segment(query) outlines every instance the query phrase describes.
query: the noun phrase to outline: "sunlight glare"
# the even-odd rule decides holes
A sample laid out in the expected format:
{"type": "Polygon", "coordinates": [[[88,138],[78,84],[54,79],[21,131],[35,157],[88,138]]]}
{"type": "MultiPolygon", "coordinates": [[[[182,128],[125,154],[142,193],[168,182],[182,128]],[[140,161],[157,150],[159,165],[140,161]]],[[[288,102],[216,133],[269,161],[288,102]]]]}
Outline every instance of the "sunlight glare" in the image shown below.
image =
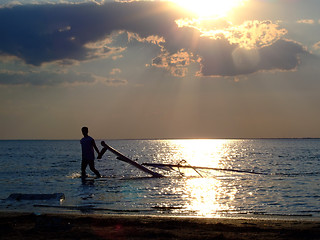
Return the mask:
{"type": "Polygon", "coordinates": [[[225,17],[232,9],[241,5],[248,0],[222,0],[224,1],[218,0],[172,0],[172,1],[188,11],[194,12],[196,14],[200,17],[204,18],[207,17],[215,17],[213,18],[225,17]]]}
{"type": "MultiPolygon", "coordinates": [[[[185,178],[183,178],[183,186],[172,191],[175,192],[184,192],[185,201],[185,205],[182,207],[198,216],[211,217],[222,217],[227,213],[235,210],[232,205],[238,191],[236,184],[232,184],[236,179],[230,176],[228,177],[225,172],[215,171],[206,175],[205,171],[198,170],[202,174],[201,178],[193,168],[189,169],[182,169],[185,178]]],[[[232,147],[235,140],[211,139],[184,139],[182,140],[169,140],[168,142],[175,151],[176,160],[182,159],[186,160],[186,165],[222,168],[228,168],[228,162],[232,157],[232,147]]]]}

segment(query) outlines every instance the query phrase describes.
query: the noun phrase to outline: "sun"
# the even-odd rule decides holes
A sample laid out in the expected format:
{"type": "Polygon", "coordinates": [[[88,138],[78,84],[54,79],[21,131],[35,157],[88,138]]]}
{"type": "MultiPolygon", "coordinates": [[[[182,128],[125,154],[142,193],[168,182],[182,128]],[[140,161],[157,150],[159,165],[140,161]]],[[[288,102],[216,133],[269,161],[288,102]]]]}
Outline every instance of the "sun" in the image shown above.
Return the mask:
{"type": "Polygon", "coordinates": [[[220,17],[224,17],[233,9],[243,4],[249,0],[170,0],[173,2],[177,4],[183,8],[188,11],[194,12],[196,14],[200,17],[204,18],[209,17],[219,18],[220,17]]]}

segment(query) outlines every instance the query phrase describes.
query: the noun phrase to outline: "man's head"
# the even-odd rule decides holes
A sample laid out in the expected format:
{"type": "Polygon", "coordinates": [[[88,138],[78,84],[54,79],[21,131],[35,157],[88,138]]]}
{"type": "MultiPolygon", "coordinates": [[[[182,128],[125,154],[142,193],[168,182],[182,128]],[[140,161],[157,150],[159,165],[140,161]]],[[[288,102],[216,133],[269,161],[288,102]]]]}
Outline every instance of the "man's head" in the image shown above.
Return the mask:
{"type": "Polygon", "coordinates": [[[82,130],[81,128],[82,133],[84,136],[88,136],[88,127],[82,127],[82,130]]]}

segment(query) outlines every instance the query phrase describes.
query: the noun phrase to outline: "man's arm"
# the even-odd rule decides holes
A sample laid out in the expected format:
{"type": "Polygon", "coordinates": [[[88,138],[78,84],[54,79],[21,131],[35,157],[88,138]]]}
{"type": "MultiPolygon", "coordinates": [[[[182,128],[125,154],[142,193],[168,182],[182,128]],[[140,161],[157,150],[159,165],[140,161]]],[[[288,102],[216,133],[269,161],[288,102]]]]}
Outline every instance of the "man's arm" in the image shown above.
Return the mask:
{"type": "Polygon", "coordinates": [[[94,139],[92,142],[93,147],[99,156],[100,153],[99,150],[96,145],[94,139]]]}

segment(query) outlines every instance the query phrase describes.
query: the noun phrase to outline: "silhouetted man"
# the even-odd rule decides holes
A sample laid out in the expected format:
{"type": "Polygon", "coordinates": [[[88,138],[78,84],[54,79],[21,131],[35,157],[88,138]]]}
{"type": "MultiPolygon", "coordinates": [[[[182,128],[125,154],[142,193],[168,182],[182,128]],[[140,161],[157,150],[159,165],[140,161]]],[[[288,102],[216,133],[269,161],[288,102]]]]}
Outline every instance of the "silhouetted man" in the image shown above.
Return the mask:
{"type": "Polygon", "coordinates": [[[84,137],[80,140],[81,145],[82,149],[82,157],[81,170],[81,174],[82,178],[85,178],[86,176],[86,168],[88,164],[89,166],[91,171],[95,173],[97,177],[101,177],[100,173],[95,169],[94,164],[95,155],[94,154],[94,149],[99,155],[99,151],[97,147],[93,138],[88,135],[88,129],[87,127],[83,127],[81,130],[84,137]]]}

